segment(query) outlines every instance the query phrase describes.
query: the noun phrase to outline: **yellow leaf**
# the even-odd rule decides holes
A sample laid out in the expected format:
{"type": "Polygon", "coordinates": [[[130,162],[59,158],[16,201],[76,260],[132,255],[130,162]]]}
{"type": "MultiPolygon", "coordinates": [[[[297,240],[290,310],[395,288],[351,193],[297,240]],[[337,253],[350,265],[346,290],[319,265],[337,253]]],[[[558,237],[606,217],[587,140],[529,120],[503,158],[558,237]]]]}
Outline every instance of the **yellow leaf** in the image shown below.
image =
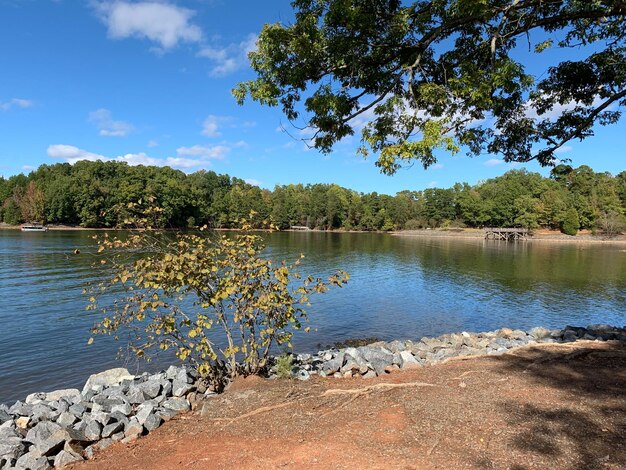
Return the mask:
{"type": "Polygon", "coordinates": [[[87,342],[88,345],[91,345],[93,343],[94,339],[93,337],[90,337],[88,341],[87,342]]]}

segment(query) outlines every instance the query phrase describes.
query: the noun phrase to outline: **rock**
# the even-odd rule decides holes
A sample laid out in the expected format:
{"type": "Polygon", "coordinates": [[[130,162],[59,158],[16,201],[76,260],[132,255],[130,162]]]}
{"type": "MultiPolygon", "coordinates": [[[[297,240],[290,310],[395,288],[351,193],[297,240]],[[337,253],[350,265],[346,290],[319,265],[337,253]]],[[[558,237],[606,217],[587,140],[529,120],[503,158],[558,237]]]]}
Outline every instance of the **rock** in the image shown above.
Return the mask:
{"type": "Polygon", "coordinates": [[[40,403],[44,401],[46,401],[46,393],[42,392],[37,392],[28,395],[25,400],[26,405],[27,404],[35,404],[40,403]]]}
{"type": "Polygon", "coordinates": [[[29,416],[22,416],[18,418],[15,421],[16,426],[22,429],[27,429],[31,419],[29,416]]]}
{"type": "Polygon", "coordinates": [[[144,402],[148,399],[146,395],[142,389],[135,385],[130,387],[126,395],[128,401],[132,404],[140,404],[144,402]]]}
{"type": "Polygon", "coordinates": [[[149,432],[151,432],[156,429],[161,425],[162,419],[161,417],[155,414],[150,414],[146,419],[144,423],[144,425],[145,429],[149,432]]]}
{"type": "Polygon", "coordinates": [[[53,469],[49,462],[47,458],[39,455],[29,452],[20,457],[15,464],[15,468],[23,469],[36,470],[48,470],[53,469]]]}
{"type": "Polygon", "coordinates": [[[401,351],[400,353],[401,363],[399,364],[401,368],[405,369],[408,368],[418,368],[423,366],[413,355],[410,351],[401,351]]]}
{"type": "Polygon", "coordinates": [[[85,413],[86,409],[83,405],[79,403],[80,404],[74,404],[69,407],[68,412],[79,418],[85,413]]]}
{"type": "MultiPolygon", "coordinates": [[[[363,361],[360,362],[350,354],[346,353],[344,356],[345,363],[340,369],[341,373],[350,372],[353,370],[359,371],[363,362],[363,361]]],[[[360,354],[355,350],[355,355],[358,355],[360,358],[360,354]]]]}
{"type": "Polygon", "coordinates": [[[32,405],[23,403],[20,401],[15,402],[9,409],[9,414],[16,416],[30,416],[32,412],[32,405]]]}
{"type": "Polygon", "coordinates": [[[12,420],[12,418],[10,414],[9,415],[8,410],[2,409],[0,409],[0,424],[2,424],[11,420],[12,420]]]}
{"type": "Polygon", "coordinates": [[[115,411],[111,413],[111,419],[115,422],[123,423],[125,425],[129,422],[129,418],[124,414],[118,411],[115,411]]]}
{"type": "Polygon", "coordinates": [[[551,330],[546,329],[548,328],[540,327],[534,327],[529,331],[529,335],[538,341],[543,340],[547,338],[550,338],[551,334],[551,330]]]}
{"type": "Polygon", "coordinates": [[[144,425],[144,424],[146,420],[150,415],[154,413],[155,408],[156,407],[150,404],[142,404],[138,409],[135,417],[139,423],[139,424],[144,425]]]}
{"type": "Polygon", "coordinates": [[[58,390],[46,393],[45,400],[48,401],[57,401],[63,398],[69,398],[71,402],[75,398],[80,398],[80,391],[77,389],[65,389],[63,390],[58,390]]]}
{"type": "Polygon", "coordinates": [[[160,410],[156,412],[156,415],[163,419],[164,421],[168,421],[174,416],[177,414],[177,411],[170,409],[165,408],[160,410]]]}
{"type": "Polygon", "coordinates": [[[172,383],[172,395],[175,397],[181,397],[185,395],[196,388],[193,385],[189,384],[185,381],[185,382],[175,379],[172,383]]]}
{"type": "Polygon", "coordinates": [[[148,380],[137,387],[142,390],[144,394],[148,399],[152,399],[158,396],[161,390],[162,386],[159,380],[148,380]]]}
{"type": "Polygon", "coordinates": [[[42,402],[42,403],[35,404],[32,406],[31,417],[32,422],[35,423],[41,421],[53,421],[57,419],[60,413],[52,409],[48,406],[42,402]]]}
{"type": "Polygon", "coordinates": [[[64,451],[66,450],[61,450],[56,456],[54,460],[54,468],[61,468],[72,463],[84,460],[81,456],[72,452],[64,451]]]}
{"type": "Polygon", "coordinates": [[[54,455],[57,451],[63,447],[67,435],[63,428],[59,424],[48,421],[44,421],[39,423],[29,430],[24,440],[34,445],[30,452],[36,451],[41,456],[45,456],[54,455]]]}
{"type": "Polygon", "coordinates": [[[95,441],[101,438],[102,425],[98,421],[94,420],[90,420],[88,421],[84,421],[86,425],[82,430],[86,439],[90,441],[95,441]]]}
{"type": "Polygon", "coordinates": [[[373,370],[368,370],[364,375],[363,373],[362,378],[366,379],[373,378],[377,376],[376,372],[373,370]]]}
{"type": "Polygon", "coordinates": [[[75,415],[69,412],[64,412],[57,418],[56,422],[62,426],[65,427],[71,427],[78,419],[75,415]]]}
{"type": "Polygon", "coordinates": [[[26,446],[24,442],[21,438],[17,437],[8,437],[0,441],[0,459],[10,460],[14,460],[20,457],[26,450],[26,446]]]}
{"type": "Polygon", "coordinates": [[[332,359],[324,362],[321,367],[321,371],[326,375],[330,375],[338,371],[339,371],[342,366],[342,364],[343,356],[341,361],[337,358],[332,359]]]}
{"type": "Polygon", "coordinates": [[[123,432],[119,432],[114,434],[110,437],[113,442],[121,441],[124,437],[124,433],[123,432]]]}
{"type": "Polygon", "coordinates": [[[163,403],[163,407],[175,411],[189,411],[190,405],[187,399],[180,397],[174,397],[168,399],[163,403]]]}
{"type": "Polygon", "coordinates": [[[380,348],[374,348],[367,346],[359,348],[360,353],[364,358],[372,367],[379,376],[385,373],[385,368],[393,362],[393,354],[384,350],[380,348]]]}
{"type": "Polygon", "coordinates": [[[300,369],[296,372],[295,377],[297,379],[303,381],[309,380],[310,378],[310,374],[307,370],[303,369],[300,369]]]}
{"type": "Polygon", "coordinates": [[[183,368],[174,366],[173,365],[169,367],[168,368],[165,373],[167,379],[170,380],[174,380],[178,375],[181,370],[185,370],[183,368]]]}
{"type": "Polygon", "coordinates": [[[90,418],[95,421],[99,423],[103,426],[107,425],[111,420],[111,416],[110,414],[103,411],[92,411],[90,414],[90,418]]]}
{"type": "Polygon", "coordinates": [[[121,442],[127,443],[132,441],[136,439],[141,436],[144,430],[143,425],[139,424],[139,422],[135,419],[137,418],[133,418],[126,427],[124,434],[125,438],[121,442]]]}
{"type": "Polygon", "coordinates": [[[398,340],[395,340],[388,343],[386,343],[386,349],[387,349],[393,353],[398,353],[402,351],[406,350],[406,343],[398,340]]]}
{"type": "Polygon", "coordinates": [[[113,414],[117,412],[122,414],[126,416],[130,415],[132,411],[132,408],[130,404],[126,403],[123,404],[117,405],[116,405],[112,407],[111,413],[113,414]]]}
{"type": "Polygon", "coordinates": [[[102,396],[97,396],[93,398],[93,404],[92,411],[100,411],[109,412],[113,411],[113,408],[118,405],[122,405],[126,403],[122,397],[111,398],[102,396]]]}
{"type": "Polygon", "coordinates": [[[97,389],[98,386],[106,387],[107,386],[117,385],[126,380],[131,380],[135,377],[129,373],[127,369],[123,368],[115,368],[103,372],[91,375],[88,379],[83,389],[83,395],[86,391],[97,389]]]}

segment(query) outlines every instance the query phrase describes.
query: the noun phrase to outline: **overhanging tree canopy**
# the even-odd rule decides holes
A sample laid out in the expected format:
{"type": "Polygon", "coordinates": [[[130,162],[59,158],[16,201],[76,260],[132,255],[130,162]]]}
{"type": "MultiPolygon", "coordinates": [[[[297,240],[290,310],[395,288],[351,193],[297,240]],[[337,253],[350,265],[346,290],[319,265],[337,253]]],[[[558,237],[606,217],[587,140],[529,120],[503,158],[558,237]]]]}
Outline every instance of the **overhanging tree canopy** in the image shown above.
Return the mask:
{"type": "Polygon", "coordinates": [[[280,106],[291,122],[301,118],[303,101],[306,125],[315,131],[311,143],[322,152],[329,152],[337,141],[361,129],[362,144],[358,151],[364,155],[375,152],[382,172],[392,175],[404,162],[419,161],[426,167],[437,161],[433,151],[442,148],[455,153],[464,145],[471,156],[485,152],[502,154],[505,161],[537,161],[544,166],[555,163],[554,153],[571,140],[592,136],[594,124],[613,124],[621,118],[619,108],[626,103],[625,0],[419,0],[412,3],[395,0],[294,0],[295,21],[292,25],[266,24],[259,37],[258,48],[249,58],[258,78],[238,84],[233,93],[240,104],[248,97],[265,105],[280,106]],[[536,78],[528,72],[529,59],[515,59],[521,50],[538,54],[554,48],[576,48],[579,60],[561,60],[536,78]]]}

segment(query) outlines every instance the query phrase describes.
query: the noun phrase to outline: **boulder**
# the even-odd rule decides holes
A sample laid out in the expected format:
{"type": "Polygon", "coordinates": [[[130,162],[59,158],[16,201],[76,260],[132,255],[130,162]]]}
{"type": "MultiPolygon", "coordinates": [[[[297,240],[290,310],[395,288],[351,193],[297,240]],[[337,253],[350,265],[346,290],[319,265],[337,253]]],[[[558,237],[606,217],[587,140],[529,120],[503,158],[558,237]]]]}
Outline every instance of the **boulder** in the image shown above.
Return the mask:
{"type": "Polygon", "coordinates": [[[163,407],[177,412],[182,411],[187,411],[190,409],[190,405],[187,399],[180,397],[175,397],[164,400],[163,407]]]}
{"type": "Polygon", "coordinates": [[[62,468],[72,463],[84,460],[80,455],[65,450],[61,450],[56,456],[54,460],[54,468],[62,468]]]}
{"type": "Polygon", "coordinates": [[[35,404],[40,403],[44,401],[46,401],[46,393],[42,392],[37,392],[28,395],[25,400],[26,405],[27,404],[35,404]]]}
{"type": "Polygon", "coordinates": [[[64,412],[57,418],[56,422],[62,426],[65,427],[71,427],[78,419],[75,415],[69,412],[64,412]]]}
{"type": "Polygon", "coordinates": [[[402,351],[399,353],[401,361],[399,365],[402,369],[409,368],[418,368],[423,366],[413,355],[410,351],[402,351]]]}
{"type": "Polygon", "coordinates": [[[26,436],[25,440],[33,445],[29,452],[35,452],[40,456],[45,456],[54,455],[58,450],[62,448],[67,436],[67,434],[64,429],[59,424],[48,421],[42,421],[29,430],[26,436]]]}
{"type": "Polygon", "coordinates": [[[24,403],[19,400],[10,407],[8,411],[11,415],[16,416],[30,416],[32,412],[32,405],[24,403]]]}
{"type": "Polygon", "coordinates": [[[381,375],[385,373],[385,368],[393,363],[393,355],[392,353],[381,348],[376,348],[368,346],[360,347],[359,350],[364,359],[368,362],[378,375],[381,375]]]}
{"type": "Polygon", "coordinates": [[[80,398],[80,391],[77,389],[65,389],[63,390],[58,390],[46,393],[45,398],[46,401],[57,401],[63,398],[68,398],[71,402],[75,398],[80,398]]]}
{"type": "Polygon", "coordinates": [[[150,415],[154,413],[155,409],[155,406],[146,403],[138,407],[137,411],[135,416],[140,425],[144,425],[145,422],[150,415]]]}
{"type": "Polygon", "coordinates": [[[20,457],[15,464],[15,468],[19,469],[40,470],[49,470],[53,468],[46,457],[39,456],[37,453],[28,452],[20,457]]]}
{"type": "Polygon", "coordinates": [[[121,431],[123,431],[125,424],[124,422],[118,422],[120,421],[106,425],[103,429],[101,435],[104,438],[108,438],[112,435],[121,431]]]}
{"type": "Polygon", "coordinates": [[[132,418],[126,427],[124,433],[125,437],[121,442],[130,442],[141,436],[144,430],[143,426],[138,422],[136,418],[132,418]]]}
{"type": "Polygon", "coordinates": [[[105,387],[117,385],[126,380],[131,380],[135,377],[129,373],[127,369],[123,368],[115,368],[106,371],[91,375],[88,379],[83,389],[83,395],[90,390],[98,389],[98,387],[105,387]]]}
{"type": "Polygon", "coordinates": [[[129,389],[126,395],[128,402],[132,404],[140,404],[146,401],[148,398],[143,390],[137,385],[132,385],[129,389]]]}
{"type": "Polygon", "coordinates": [[[0,424],[2,424],[8,421],[12,420],[12,418],[10,414],[8,413],[8,409],[0,409],[0,424]]]}
{"type": "Polygon", "coordinates": [[[1,440],[0,443],[0,459],[10,460],[14,460],[18,458],[25,452],[26,448],[25,442],[21,438],[17,437],[8,437],[1,440]]]}
{"type": "Polygon", "coordinates": [[[144,423],[144,425],[145,429],[149,432],[151,432],[157,428],[161,425],[162,419],[161,417],[155,414],[150,414],[146,419],[144,423]]]}
{"type": "Polygon", "coordinates": [[[148,399],[152,399],[158,396],[161,390],[162,385],[160,380],[149,380],[137,386],[144,394],[148,399]]]}
{"type": "Polygon", "coordinates": [[[123,403],[123,404],[113,406],[111,412],[112,414],[119,413],[120,413],[125,416],[129,416],[131,414],[132,410],[132,409],[131,405],[127,403],[123,403]]]}
{"type": "Polygon", "coordinates": [[[99,422],[93,419],[83,421],[86,425],[82,428],[85,438],[89,441],[95,441],[101,438],[102,426],[99,422]]]}

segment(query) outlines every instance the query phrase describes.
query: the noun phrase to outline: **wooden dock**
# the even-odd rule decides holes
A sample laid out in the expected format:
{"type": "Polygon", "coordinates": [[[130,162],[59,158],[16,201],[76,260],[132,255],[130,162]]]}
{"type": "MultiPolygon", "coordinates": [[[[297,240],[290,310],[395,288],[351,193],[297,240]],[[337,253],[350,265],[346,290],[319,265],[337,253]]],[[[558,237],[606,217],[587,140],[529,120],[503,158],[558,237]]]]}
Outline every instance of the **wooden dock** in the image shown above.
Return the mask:
{"type": "Polygon", "coordinates": [[[507,228],[485,227],[485,239],[501,240],[508,241],[526,240],[529,234],[529,230],[524,228],[507,228]]]}

